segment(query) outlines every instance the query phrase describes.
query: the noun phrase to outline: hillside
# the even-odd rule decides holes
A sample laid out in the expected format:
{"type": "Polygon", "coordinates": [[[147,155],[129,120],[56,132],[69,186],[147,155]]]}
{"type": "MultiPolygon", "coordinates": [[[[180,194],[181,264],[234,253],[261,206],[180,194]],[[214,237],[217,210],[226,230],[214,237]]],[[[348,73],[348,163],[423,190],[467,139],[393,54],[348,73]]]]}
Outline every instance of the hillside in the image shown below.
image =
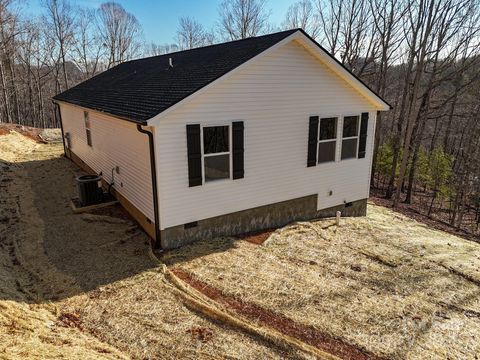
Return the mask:
{"type": "Polygon", "coordinates": [[[201,242],[163,255],[159,261],[152,256],[147,237],[119,206],[84,214],[73,214],[68,204],[76,191],[73,177],[81,171],[63,156],[62,143],[40,143],[37,138],[7,129],[0,138],[0,358],[165,359],[178,358],[195,359],[314,358],[311,351],[300,350],[304,343],[331,359],[475,359],[480,356],[480,244],[429,227],[383,207],[369,204],[367,217],[343,219],[339,228],[331,219],[296,223],[273,232],[245,238],[223,238],[201,242]],[[165,276],[164,262],[175,275],[165,276]],[[292,346],[292,338],[301,345],[292,346]]]}

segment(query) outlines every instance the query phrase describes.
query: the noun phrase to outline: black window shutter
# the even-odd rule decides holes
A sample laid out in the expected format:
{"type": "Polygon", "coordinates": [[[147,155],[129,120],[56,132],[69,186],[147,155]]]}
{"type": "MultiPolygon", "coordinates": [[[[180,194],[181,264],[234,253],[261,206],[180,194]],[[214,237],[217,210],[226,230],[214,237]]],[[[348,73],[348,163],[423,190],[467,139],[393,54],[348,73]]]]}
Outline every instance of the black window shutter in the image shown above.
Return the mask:
{"type": "Polygon", "coordinates": [[[233,122],[232,127],[232,148],[233,170],[233,179],[239,179],[244,178],[244,124],[242,120],[237,122],[233,122]]]}
{"type": "Polygon", "coordinates": [[[201,155],[200,125],[196,124],[196,125],[186,125],[187,137],[187,145],[188,165],[189,187],[197,186],[202,185],[201,155]]]}
{"type": "Polygon", "coordinates": [[[359,141],[358,158],[365,158],[366,152],[366,146],[367,136],[368,126],[369,112],[361,113],[360,137],[359,141]]]}
{"type": "Polygon", "coordinates": [[[317,150],[318,134],[319,116],[311,116],[309,120],[309,127],[308,146],[308,150],[307,167],[316,166],[317,158],[317,150]]]}

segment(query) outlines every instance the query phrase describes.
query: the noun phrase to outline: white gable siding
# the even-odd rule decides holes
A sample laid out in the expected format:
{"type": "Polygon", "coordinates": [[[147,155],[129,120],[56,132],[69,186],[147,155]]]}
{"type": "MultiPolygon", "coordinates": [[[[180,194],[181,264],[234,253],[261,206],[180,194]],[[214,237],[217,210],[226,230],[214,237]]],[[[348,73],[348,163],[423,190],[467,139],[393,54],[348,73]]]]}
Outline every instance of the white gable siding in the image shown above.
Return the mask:
{"type": "MultiPolygon", "coordinates": [[[[344,81],[340,79],[296,42],[291,42],[273,51],[225,80],[210,88],[161,119],[156,132],[156,150],[159,185],[160,223],[162,229],[181,224],[313,194],[318,194],[318,209],[324,208],[368,197],[373,136],[376,111],[370,103],[344,81]],[[236,120],[243,120],[245,127],[245,179],[214,182],[190,188],[188,182],[186,124],[216,125],[229,124],[236,120]],[[314,115],[322,116],[359,114],[366,111],[370,112],[366,158],[341,161],[306,168],[309,116],[314,115]],[[334,195],[327,195],[331,189],[334,195]]],[[[341,141],[337,145],[337,157],[340,157],[341,141]]],[[[338,125],[341,130],[341,120],[338,125]]]]}
{"type": "Polygon", "coordinates": [[[92,143],[93,147],[87,146],[83,109],[75,106],[60,104],[64,133],[70,133],[71,141],[71,150],[98,174],[102,172],[102,177],[111,184],[112,169],[119,165],[120,172],[114,174],[115,183],[114,188],[146,216],[153,221],[153,198],[151,186],[149,144],[147,135],[140,133],[134,124],[91,111],[89,113],[92,143]]]}

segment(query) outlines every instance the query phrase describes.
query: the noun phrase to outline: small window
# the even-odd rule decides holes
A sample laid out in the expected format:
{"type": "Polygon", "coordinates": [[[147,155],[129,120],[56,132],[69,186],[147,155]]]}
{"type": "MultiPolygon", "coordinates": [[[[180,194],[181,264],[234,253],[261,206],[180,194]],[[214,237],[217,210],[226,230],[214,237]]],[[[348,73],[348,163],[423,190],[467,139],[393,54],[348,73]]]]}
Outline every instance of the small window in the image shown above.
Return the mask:
{"type": "Polygon", "coordinates": [[[319,134],[318,159],[318,163],[322,163],[335,161],[336,155],[337,119],[338,118],[333,117],[329,118],[321,118],[319,126],[320,129],[319,134]]]}
{"type": "Polygon", "coordinates": [[[342,160],[346,159],[355,158],[357,157],[358,137],[359,116],[345,116],[344,119],[343,126],[342,145],[342,149],[341,158],[342,160]]]}
{"type": "Polygon", "coordinates": [[[216,126],[212,127],[203,127],[203,152],[204,174],[205,183],[206,182],[230,178],[230,165],[229,126],[216,126]]]}
{"type": "Polygon", "coordinates": [[[90,147],[92,146],[91,133],[90,125],[89,114],[87,111],[84,111],[84,120],[86,133],[86,137],[87,143],[90,147]]]}

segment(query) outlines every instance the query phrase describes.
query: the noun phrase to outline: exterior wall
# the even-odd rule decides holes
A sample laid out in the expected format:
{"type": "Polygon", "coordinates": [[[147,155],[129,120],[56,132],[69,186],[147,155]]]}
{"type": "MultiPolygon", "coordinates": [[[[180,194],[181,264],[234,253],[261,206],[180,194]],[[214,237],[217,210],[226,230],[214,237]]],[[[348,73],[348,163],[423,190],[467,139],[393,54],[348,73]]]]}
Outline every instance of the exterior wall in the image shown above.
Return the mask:
{"type": "Polygon", "coordinates": [[[216,85],[211,87],[160,119],[155,131],[157,168],[159,188],[160,222],[162,230],[184,224],[316,194],[318,210],[367,198],[369,193],[369,182],[376,113],[376,109],[359,93],[337,76],[301,45],[294,40],[269,53],[216,85]],[[245,121],[245,175],[244,179],[213,182],[195,187],[188,187],[186,124],[225,125],[237,120],[245,121]],[[340,161],[341,141],[337,141],[337,161],[306,168],[307,156],[309,115],[339,116],[338,129],[342,128],[341,115],[359,114],[363,112],[370,112],[366,158],[340,161]]]}
{"type": "Polygon", "coordinates": [[[352,203],[347,207],[344,204],[333,207],[327,209],[317,210],[317,195],[312,195],[295,199],[229,214],[198,221],[197,226],[187,229],[182,225],[176,226],[166,229],[161,232],[161,245],[162,249],[171,249],[180,247],[195,241],[226,235],[230,236],[283,226],[294,221],[307,220],[322,217],[332,217],[336,215],[336,211],[341,211],[343,216],[366,216],[367,199],[358,200],[352,203]]]}
{"type": "MultiPolygon", "coordinates": [[[[156,238],[155,226],[153,222],[150,222],[148,218],[126,198],[112,187],[111,192],[118,201],[139,224],[152,239],[156,238]]],[[[79,157],[71,150],[67,150],[69,158],[77,165],[81,168],[88,173],[95,173],[95,171],[91,168],[79,157]]],[[[109,185],[103,178],[102,180],[102,185],[104,189],[107,189],[109,185]]]]}
{"type": "Polygon", "coordinates": [[[104,180],[108,183],[112,183],[112,170],[118,165],[120,172],[114,174],[114,190],[137,209],[136,215],[126,207],[141,224],[149,221],[153,223],[154,217],[150,162],[149,144],[147,135],[140,133],[134,124],[124,121],[93,111],[89,111],[89,115],[92,141],[92,147],[87,145],[84,121],[82,108],[62,103],[60,107],[64,132],[70,134],[71,152],[97,174],[101,173],[104,180]],[[146,219],[141,219],[138,211],[144,215],[146,219]]]}

